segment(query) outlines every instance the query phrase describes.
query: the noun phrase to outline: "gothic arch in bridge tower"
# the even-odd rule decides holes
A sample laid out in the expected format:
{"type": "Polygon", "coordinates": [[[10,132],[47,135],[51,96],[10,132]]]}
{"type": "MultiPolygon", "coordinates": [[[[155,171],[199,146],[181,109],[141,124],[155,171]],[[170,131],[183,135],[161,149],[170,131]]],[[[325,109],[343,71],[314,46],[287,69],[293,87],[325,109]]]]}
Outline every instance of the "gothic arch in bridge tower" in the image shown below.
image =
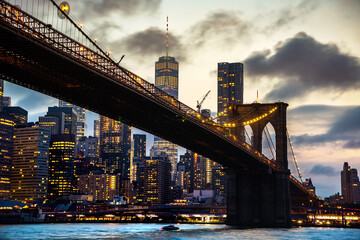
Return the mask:
{"type": "Polygon", "coordinates": [[[281,102],[274,103],[266,104],[255,103],[251,104],[231,105],[229,108],[229,120],[231,123],[235,123],[236,127],[231,130],[232,134],[241,139],[246,139],[244,127],[249,125],[253,132],[252,145],[258,152],[262,152],[263,148],[263,133],[266,126],[270,123],[274,129],[275,135],[275,140],[274,144],[276,151],[275,158],[277,167],[281,170],[285,171],[288,169],[287,152],[286,118],[286,109],[288,104],[281,102]]]}
{"type": "Polygon", "coordinates": [[[276,135],[275,130],[271,122],[268,122],[265,126],[262,132],[262,148],[261,153],[269,159],[276,161],[276,135]]]}

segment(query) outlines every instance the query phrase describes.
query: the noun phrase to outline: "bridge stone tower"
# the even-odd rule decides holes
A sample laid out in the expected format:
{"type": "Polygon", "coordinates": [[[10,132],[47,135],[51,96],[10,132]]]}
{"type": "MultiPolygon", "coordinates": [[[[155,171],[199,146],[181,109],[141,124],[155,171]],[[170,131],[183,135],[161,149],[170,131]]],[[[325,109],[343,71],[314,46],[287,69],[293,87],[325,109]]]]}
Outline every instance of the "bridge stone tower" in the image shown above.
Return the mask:
{"type": "MultiPolygon", "coordinates": [[[[257,103],[241,105],[233,105],[229,107],[229,120],[237,126],[231,130],[232,134],[239,138],[243,138],[244,129],[244,125],[248,125],[252,128],[253,134],[252,145],[260,154],[262,151],[262,133],[265,127],[268,123],[272,124],[275,130],[276,138],[276,170],[269,166],[259,164],[252,166],[238,166],[227,170],[227,200],[228,204],[227,219],[227,224],[245,227],[289,227],[291,223],[290,220],[290,195],[289,180],[290,172],[288,168],[287,151],[286,116],[286,109],[288,104],[281,102],[270,104],[261,104],[257,103]]],[[[253,162],[259,162],[255,158],[253,162]]]]}

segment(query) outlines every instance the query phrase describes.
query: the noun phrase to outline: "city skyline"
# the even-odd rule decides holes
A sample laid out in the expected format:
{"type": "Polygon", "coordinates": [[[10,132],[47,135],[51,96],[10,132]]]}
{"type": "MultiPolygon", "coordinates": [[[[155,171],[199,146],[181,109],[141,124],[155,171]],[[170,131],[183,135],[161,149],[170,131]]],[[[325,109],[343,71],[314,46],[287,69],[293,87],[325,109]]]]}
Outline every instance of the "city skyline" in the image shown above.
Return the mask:
{"type": "MultiPolygon", "coordinates": [[[[244,62],[245,75],[244,103],[256,101],[256,90],[259,89],[261,102],[282,100],[290,104],[288,119],[290,132],[294,137],[294,146],[300,166],[305,177],[311,177],[320,196],[327,196],[340,190],[340,172],[342,164],[346,161],[356,168],[359,168],[360,159],[358,154],[359,140],[356,135],[360,128],[359,123],[353,120],[359,119],[359,106],[355,105],[359,98],[359,47],[355,44],[360,35],[355,25],[357,16],[355,9],[359,9],[358,3],[350,0],[348,6],[341,5],[340,1],[329,1],[329,3],[311,3],[307,1],[299,1],[289,4],[278,0],[272,7],[260,1],[252,5],[248,3],[240,2],[245,12],[244,16],[226,8],[219,3],[209,1],[201,10],[196,2],[194,8],[200,11],[190,24],[188,19],[181,24],[179,15],[173,9],[188,6],[186,0],[182,6],[173,6],[167,1],[156,1],[152,8],[144,12],[144,16],[139,17],[138,13],[145,9],[146,3],[139,4],[136,11],[137,18],[131,31],[126,26],[126,21],[131,21],[135,19],[130,11],[124,19],[124,24],[115,23],[109,27],[116,33],[105,41],[105,45],[110,47],[117,45],[126,46],[124,50],[111,49],[116,57],[125,52],[124,66],[137,73],[149,81],[153,82],[153,63],[157,55],[163,55],[164,50],[163,46],[164,32],[162,28],[166,14],[170,16],[170,53],[182,63],[179,99],[195,109],[196,101],[208,91],[203,86],[216,89],[216,63],[226,61],[230,62],[239,61],[244,62]],[[267,30],[267,38],[260,30],[266,32],[264,27],[250,21],[257,16],[262,23],[266,18],[253,9],[261,6],[272,17],[270,23],[278,23],[267,30]],[[319,57],[311,58],[312,66],[306,63],[312,54],[302,51],[307,46],[319,57]],[[142,52],[144,45],[152,45],[150,36],[155,38],[154,49],[147,52],[142,52]],[[193,38],[197,50],[191,49],[195,46],[185,46],[186,37],[193,38]],[[225,39],[218,38],[209,26],[221,31],[225,39]],[[141,36],[150,42],[130,42],[141,36]],[[327,13],[328,18],[318,19],[319,13],[327,13]],[[141,18],[148,19],[146,26],[138,22],[141,18]],[[340,7],[345,14],[334,15],[340,7]],[[341,28],[340,23],[348,25],[350,30],[341,28]],[[337,63],[337,72],[332,70],[333,62],[337,63]],[[298,57],[289,56],[290,50],[298,57]],[[335,77],[328,78],[326,72],[335,77]],[[186,29],[193,30],[185,34],[186,29]],[[191,48],[180,52],[185,47],[191,48]],[[252,41],[256,37],[261,40],[252,41]],[[157,14],[151,13],[151,9],[157,14]],[[207,42],[205,37],[210,38],[207,42]]],[[[33,107],[38,100],[41,104],[50,104],[42,107],[55,106],[54,100],[49,97],[44,97],[40,94],[29,96],[31,92],[6,82],[5,95],[11,95],[14,107],[18,105],[29,111],[29,121],[35,120],[34,114],[44,115],[40,108],[33,107]]],[[[73,6],[73,14],[83,21],[90,30],[105,30],[95,26],[96,22],[81,15],[81,2],[69,1],[73,6]]],[[[216,108],[216,91],[213,96],[204,103],[204,108],[209,108],[214,112],[216,108]]],[[[98,15],[99,24],[113,19],[114,10],[107,17],[98,15]]],[[[189,11],[191,17],[196,13],[189,11]]],[[[125,13],[120,8],[119,13],[125,13]]],[[[92,5],[88,7],[91,12],[92,5]]]]}

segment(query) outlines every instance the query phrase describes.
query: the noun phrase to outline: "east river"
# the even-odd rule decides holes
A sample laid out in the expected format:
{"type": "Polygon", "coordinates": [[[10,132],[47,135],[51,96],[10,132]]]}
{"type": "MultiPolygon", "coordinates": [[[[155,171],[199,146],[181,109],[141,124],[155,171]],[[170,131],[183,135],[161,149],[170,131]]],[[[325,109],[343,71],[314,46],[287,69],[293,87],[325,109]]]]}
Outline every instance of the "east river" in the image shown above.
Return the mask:
{"type": "Polygon", "coordinates": [[[283,228],[273,229],[261,228],[263,229],[237,229],[224,225],[188,224],[175,225],[182,229],[179,231],[161,231],[161,227],[165,224],[141,224],[91,223],[78,223],[74,224],[70,223],[55,223],[53,224],[33,224],[11,225],[0,225],[0,240],[17,239],[32,239],[36,240],[43,239],[65,239],[69,240],[76,239],[147,239],[151,240],[166,239],[175,239],[179,240],[194,239],[200,240],[203,239],[258,239],[262,240],[275,239],[305,239],[360,240],[360,229],[315,227],[303,228],[305,227],[284,229],[283,228]]]}

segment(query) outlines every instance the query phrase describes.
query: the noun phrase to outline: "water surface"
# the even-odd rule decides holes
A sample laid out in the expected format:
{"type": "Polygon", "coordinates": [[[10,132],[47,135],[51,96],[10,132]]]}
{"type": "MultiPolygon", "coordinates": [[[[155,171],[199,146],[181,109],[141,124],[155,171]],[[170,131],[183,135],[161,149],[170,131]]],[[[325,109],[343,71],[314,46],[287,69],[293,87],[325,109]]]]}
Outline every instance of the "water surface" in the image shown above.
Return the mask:
{"type": "Polygon", "coordinates": [[[190,239],[253,239],[257,240],[288,239],[307,239],[360,240],[360,229],[326,228],[294,228],[284,229],[280,228],[274,229],[267,228],[257,229],[237,229],[224,225],[196,224],[184,224],[176,225],[182,229],[179,231],[161,231],[160,229],[165,224],[149,224],[95,223],[70,223],[66,224],[60,223],[52,224],[38,224],[0,225],[0,239],[5,240],[9,240],[32,239],[36,240],[45,239],[65,239],[69,240],[78,239],[142,239],[146,240],[169,239],[185,240],[190,239]]]}

